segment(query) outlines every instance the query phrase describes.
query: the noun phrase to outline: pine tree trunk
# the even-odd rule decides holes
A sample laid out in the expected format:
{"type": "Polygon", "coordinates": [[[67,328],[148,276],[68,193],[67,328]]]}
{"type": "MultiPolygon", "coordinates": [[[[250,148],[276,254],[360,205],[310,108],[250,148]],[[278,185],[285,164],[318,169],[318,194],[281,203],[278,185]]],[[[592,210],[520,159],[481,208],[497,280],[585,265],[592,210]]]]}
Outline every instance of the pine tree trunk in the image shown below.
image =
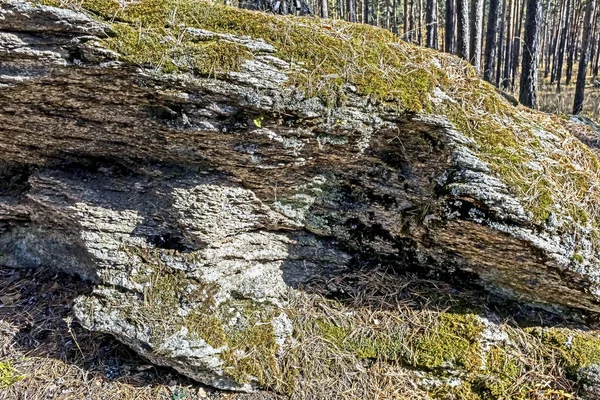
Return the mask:
{"type": "Polygon", "coordinates": [[[500,87],[505,90],[508,89],[509,84],[510,80],[510,73],[512,58],[512,54],[513,24],[513,16],[514,12],[513,7],[513,0],[507,0],[507,15],[506,19],[507,23],[506,32],[506,40],[504,60],[505,60],[501,83],[500,87]]]}
{"type": "Polygon", "coordinates": [[[418,41],[419,45],[423,46],[423,0],[419,0],[418,7],[418,41]]]}
{"type": "Polygon", "coordinates": [[[365,24],[369,24],[369,0],[365,0],[364,2],[363,21],[365,24]]]}
{"type": "Polygon", "coordinates": [[[570,35],[570,39],[568,47],[568,51],[567,66],[565,84],[568,85],[571,83],[573,72],[573,68],[575,57],[576,52],[579,45],[579,41],[581,9],[582,3],[577,8],[576,13],[573,19],[572,30],[570,35]]]}
{"type": "Polygon", "coordinates": [[[328,0],[321,0],[321,17],[326,19],[327,17],[328,19],[328,0]]]}
{"type": "Polygon", "coordinates": [[[595,11],[592,20],[593,32],[591,38],[591,42],[590,57],[589,61],[590,65],[590,70],[591,68],[593,72],[593,68],[596,51],[598,44],[598,7],[595,7],[595,11]]]}
{"type": "Polygon", "coordinates": [[[593,67],[593,75],[594,77],[598,77],[599,73],[600,59],[600,29],[598,29],[598,35],[596,41],[597,44],[596,55],[593,67]]]}
{"type": "Polygon", "coordinates": [[[445,50],[446,52],[454,54],[455,50],[455,22],[456,24],[455,15],[455,0],[446,0],[446,9],[445,32],[445,50]]]}
{"type": "Polygon", "coordinates": [[[527,5],[525,29],[525,46],[523,54],[519,101],[524,105],[531,108],[536,108],[537,104],[538,65],[539,52],[540,48],[540,37],[542,18],[542,5],[541,0],[527,0],[527,5]]]}
{"type": "MultiPolygon", "coordinates": [[[[566,7],[569,4],[562,2],[560,10],[558,14],[558,19],[556,22],[556,29],[554,43],[553,56],[554,60],[552,65],[551,74],[551,78],[550,82],[553,83],[556,81],[558,74],[558,66],[561,62],[559,57],[561,52],[560,44],[562,40],[562,33],[566,24],[566,7]]],[[[563,53],[563,60],[564,58],[564,51],[563,53]]]]}
{"type": "Polygon", "coordinates": [[[456,54],[460,57],[466,60],[469,60],[469,15],[468,0],[457,0],[457,43],[456,54]]]}
{"type": "Polygon", "coordinates": [[[495,84],[498,88],[500,86],[502,71],[504,51],[504,38],[506,26],[506,18],[507,4],[507,0],[504,0],[503,4],[503,8],[502,15],[500,21],[500,25],[499,40],[497,54],[497,60],[495,80],[495,84]]]}
{"type": "Polygon", "coordinates": [[[398,28],[397,9],[397,0],[393,0],[392,5],[392,32],[397,35],[398,33],[398,28]]]}
{"type": "Polygon", "coordinates": [[[566,7],[565,20],[558,49],[556,63],[556,72],[557,92],[561,93],[561,88],[562,74],[564,66],[564,62],[566,47],[570,25],[571,8],[571,0],[567,0],[566,7]]]}
{"type": "Polygon", "coordinates": [[[390,28],[390,0],[385,0],[385,28],[389,30],[390,28]]]}
{"type": "Polygon", "coordinates": [[[481,52],[483,28],[483,14],[484,0],[472,0],[472,4],[470,18],[470,26],[471,30],[470,35],[470,62],[476,68],[477,73],[481,73],[481,52]]]}
{"type": "Polygon", "coordinates": [[[355,2],[355,0],[348,0],[347,2],[348,14],[348,18],[349,22],[356,22],[355,2]]]}
{"type": "Polygon", "coordinates": [[[493,75],[494,67],[495,52],[497,45],[498,17],[499,17],[499,0],[489,0],[488,21],[486,33],[486,39],[484,59],[484,66],[483,71],[484,79],[489,82],[493,81],[494,73],[493,75]]]}
{"type": "Polygon", "coordinates": [[[550,15],[554,16],[555,9],[551,8],[553,4],[548,0],[546,2],[546,14],[544,38],[544,43],[542,47],[544,53],[544,59],[542,64],[544,67],[544,78],[548,78],[550,74],[551,52],[551,45],[550,40],[552,33],[554,18],[550,19],[550,15]],[[549,11],[552,10],[552,13],[549,11]]]}
{"type": "MultiPolygon", "coordinates": [[[[512,91],[514,92],[516,85],[516,78],[518,71],[519,60],[521,53],[521,46],[522,34],[523,22],[525,6],[524,2],[521,2],[519,12],[517,15],[516,32],[515,36],[513,43],[513,54],[511,64],[511,83],[512,91]]],[[[543,46],[541,49],[543,50],[543,46]]],[[[519,1],[516,2],[519,3],[519,1]]]]}
{"type": "Polygon", "coordinates": [[[410,36],[410,40],[414,42],[416,38],[414,15],[414,0],[410,0],[409,22],[409,26],[410,32],[409,31],[410,36]]]}
{"type": "Polygon", "coordinates": [[[588,0],[584,20],[584,26],[582,40],[581,56],[579,62],[575,96],[573,110],[573,114],[577,115],[582,112],[585,95],[585,88],[587,75],[587,71],[590,55],[590,50],[592,37],[592,20],[595,10],[595,0],[588,0]]]}
{"type": "Polygon", "coordinates": [[[436,39],[437,33],[437,20],[436,16],[437,4],[436,0],[427,0],[426,7],[426,46],[430,48],[437,49],[436,39]]]}

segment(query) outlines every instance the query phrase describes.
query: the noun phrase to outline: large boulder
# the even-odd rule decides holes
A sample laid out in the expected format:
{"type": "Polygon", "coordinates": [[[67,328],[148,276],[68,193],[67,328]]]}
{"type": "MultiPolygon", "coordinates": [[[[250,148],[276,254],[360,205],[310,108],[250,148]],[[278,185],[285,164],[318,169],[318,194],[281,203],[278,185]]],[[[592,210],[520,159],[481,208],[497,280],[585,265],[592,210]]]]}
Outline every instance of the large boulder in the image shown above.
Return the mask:
{"type": "Polygon", "coordinates": [[[368,26],[323,20],[277,17],[189,0],[145,0],[131,3],[101,0],[79,2],[75,9],[63,9],[60,1],[29,2],[0,0],[0,264],[16,267],[50,266],[94,281],[95,290],[76,301],[76,316],[86,328],[110,333],[156,364],[171,366],[194,379],[224,389],[249,390],[270,380],[278,359],[293,338],[287,308],[290,297],[305,281],[344,269],[385,265],[400,270],[418,270],[475,284],[500,295],[570,314],[600,312],[600,270],[598,246],[600,164],[592,151],[569,132],[571,122],[513,106],[458,59],[401,42],[388,32],[368,26]]]}

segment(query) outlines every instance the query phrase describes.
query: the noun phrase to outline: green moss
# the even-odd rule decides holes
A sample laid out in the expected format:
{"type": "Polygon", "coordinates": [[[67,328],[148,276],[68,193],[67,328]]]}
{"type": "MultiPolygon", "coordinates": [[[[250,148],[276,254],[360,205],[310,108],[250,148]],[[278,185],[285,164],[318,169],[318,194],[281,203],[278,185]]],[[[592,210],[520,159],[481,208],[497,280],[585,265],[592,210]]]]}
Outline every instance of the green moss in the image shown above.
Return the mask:
{"type": "Polygon", "coordinates": [[[202,310],[201,311],[195,310],[188,315],[183,323],[188,329],[192,337],[201,338],[213,348],[218,348],[227,345],[227,339],[222,320],[215,315],[211,315],[202,310]]]}
{"type": "Polygon", "coordinates": [[[541,341],[547,358],[552,361],[563,367],[571,378],[575,378],[579,369],[600,362],[600,336],[591,333],[564,328],[530,328],[526,330],[541,341]]]}
{"type": "Polygon", "coordinates": [[[17,370],[13,367],[11,363],[7,361],[3,362],[0,362],[0,389],[4,389],[25,378],[19,374],[17,370]]]}
{"type": "Polygon", "coordinates": [[[481,366],[482,360],[479,338],[484,329],[483,325],[475,315],[469,314],[442,314],[438,322],[434,326],[428,327],[416,341],[414,345],[414,365],[422,368],[433,369],[450,366],[459,367],[469,371],[477,369],[481,366]]]}
{"type": "Polygon", "coordinates": [[[584,263],[585,259],[581,254],[577,253],[576,253],[572,255],[572,260],[577,263],[580,264],[584,263]]]}
{"type": "MultiPolygon", "coordinates": [[[[263,39],[277,48],[276,56],[300,66],[290,73],[290,83],[305,89],[309,95],[315,94],[321,96],[331,105],[343,99],[342,87],[347,84],[355,86],[360,94],[396,103],[405,111],[418,111],[431,108],[429,93],[446,78],[444,72],[431,61],[432,51],[413,51],[416,47],[401,41],[388,31],[358,24],[347,24],[337,21],[306,18],[272,16],[195,0],[145,0],[122,7],[115,0],[82,0],[79,4],[81,8],[113,24],[114,36],[104,40],[105,45],[123,55],[126,60],[145,66],[155,67],[167,72],[179,70],[190,71],[203,75],[237,70],[243,60],[252,57],[242,46],[221,40],[212,45],[201,44],[185,29],[190,27],[207,29],[219,33],[226,33],[263,39]]],[[[58,0],[40,0],[46,4],[58,5],[58,0]]]]}
{"type": "Polygon", "coordinates": [[[529,388],[525,382],[519,385],[515,385],[516,380],[525,372],[525,366],[519,358],[508,353],[506,348],[496,347],[492,347],[486,355],[486,361],[484,373],[475,375],[471,380],[472,384],[480,395],[482,399],[492,399],[505,398],[518,399],[525,398],[529,388]]]}
{"type": "Polygon", "coordinates": [[[407,352],[406,339],[401,330],[395,330],[379,331],[375,329],[367,329],[348,326],[340,327],[331,321],[326,319],[316,319],[316,323],[318,327],[317,331],[323,338],[342,350],[353,354],[360,359],[373,359],[389,361],[394,361],[405,360],[407,357],[407,352]]]}
{"type": "Polygon", "coordinates": [[[235,309],[233,317],[236,322],[235,326],[225,326],[225,334],[228,348],[221,356],[223,360],[225,372],[235,378],[238,382],[247,383],[254,380],[263,386],[268,387],[275,384],[281,378],[276,359],[276,354],[278,349],[273,328],[272,321],[277,314],[277,308],[268,304],[261,304],[248,300],[238,300],[228,302],[222,305],[223,314],[226,315],[235,309]]]}
{"type": "Polygon", "coordinates": [[[449,384],[447,383],[439,386],[429,391],[429,395],[434,399],[447,400],[480,400],[481,398],[479,394],[473,390],[472,385],[468,382],[463,382],[456,384],[449,384]]]}
{"type": "Polygon", "coordinates": [[[232,71],[239,70],[243,60],[252,58],[251,54],[244,46],[234,43],[220,40],[194,41],[193,36],[184,29],[178,28],[150,28],[136,27],[123,23],[114,23],[112,28],[116,36],[103,40],[106,46],[122,55],[125,60],[142,66],[160,69],[161,71],[169,73],[178,71],[189,72],[205,76],[214,76],[232,71]]]}

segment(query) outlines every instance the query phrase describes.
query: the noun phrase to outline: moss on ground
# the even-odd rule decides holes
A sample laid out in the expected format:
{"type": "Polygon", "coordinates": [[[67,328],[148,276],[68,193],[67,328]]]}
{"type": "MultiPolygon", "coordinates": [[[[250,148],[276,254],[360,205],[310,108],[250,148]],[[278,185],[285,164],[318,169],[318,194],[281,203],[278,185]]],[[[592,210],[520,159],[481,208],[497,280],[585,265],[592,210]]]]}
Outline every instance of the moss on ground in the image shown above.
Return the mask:
{"type": "Polygon", "coordinates": [[[480,347],[480,336],[485,328],[479,318],[471,314],[452,314],[448,313],[441,315],[436,324],[424,329],[414,346],[414,364],[419,367],[429,369],[446,368],[450,367],[463,369],[468,372],[480,368],[482,361],[482,351],[480,347]]]}
{"type": "Polygon", "coordinates": [[[554,364],[565,369],[568,375],[572,378],[576,378],[579,369],[600,363],[600,336],[596,333],[581,331],[565,328],[531,328],[526,330],[532,335],[540,340],[545,350],[546,358],[554,364]]]}
{"type": "Polygon", "coordinates": [[[273,327],[273,318],[277,316],[277,308],[268,304],[259,304],[249,300],[225,302],[225,308],[234,309],[240,314],[234,318],[238,319],[236,325],[225,328],[228,348],[221,356],[224,363],[224,370],[238,381],[245,383],[255,381],[265,387],[272,387],[281,377],[276,358],[278,348],[273,327]]]}
{"type": "Polygon", "coordinates": [[[5,389],[24,378],[12,365],[9,361],[0,362],[0,389],[5,389]]]}

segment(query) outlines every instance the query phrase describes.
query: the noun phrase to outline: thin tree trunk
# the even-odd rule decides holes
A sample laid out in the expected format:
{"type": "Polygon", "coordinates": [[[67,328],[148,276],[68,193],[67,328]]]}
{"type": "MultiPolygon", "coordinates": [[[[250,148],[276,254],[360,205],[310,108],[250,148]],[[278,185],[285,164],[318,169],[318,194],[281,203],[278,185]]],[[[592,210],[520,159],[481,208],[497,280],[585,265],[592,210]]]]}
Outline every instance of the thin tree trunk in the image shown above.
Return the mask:
{"type": "Polygon", "coordinates": [[[385,0],[385,28],[389,30],[390,28],[390,0],[385,0]]]}
{"type": "Polygon", "coordinates": [[[504,0],[502,16],[500,22],[499,42],[498,46],[497,55],[497,60],[495,81],[495,85],[498,87],[500,86],[501,80],[503,61],[504,51],[504,38],[506,26],[506,18],[507,4],[507,0],[504,0]]]}
{"type": "MultiPolygon", "coordinates": [[[[327,17],[328,19],[328,0],[321,0],[321,17],[326,19],[327,17]]],[[[369,0],[365,0],[367,1],[369,0]]]]}
{"type": "Polygon", "coordinates": [[[369,24],[369,0],[364,0],[364,6],[363,17],[363,21],[365,24],[369,24]]]}
{"type": "Polygon", "coordinates": [[[589,60],[590,66],[593,72],[593,64],[596,52],[596,50],[598,43],[598,26],[597,22],[598,18],[598,7],[595,7],[595,11],[592,20],[593,32],[591,37],[591,41],[590,58],[589,60]]]}
{"type": "Polygon", "coordinates": [[[506,32],[506,40],[504,60],[505,60],[501,83],[500,87],[505,90],[508,89],[509,84],[510,80],[510,71],[512,59],[512,52],[513,26],[513,0],[507,0],[507,15],[506,19],[507,23],[506,32]]]}
{"type": "MultiPolygon", "coordinates": [[[[558,66],[561,62],[559,57],[561,52],[562,33],[566,24],[566,17],[568,10],[566,10],[568,4],[563,1],[560,10],[558,14],[558,20],[556,23],[556,29],[554,43],[553,56],[554,60],[552,65],[551,74],[551,78],[550,82],[553,83],[556,81],[558,74],[558,66]]],[[[564,51],[563,53],[563,59],[564,57],[564,51]]]]}
{"type": "Polygon", "coordinates": [[[436,13],[437,9],[437,0],[427,0],[426,7],[426,46],[437,50],[437,39],[436,41],[437,33],[437,17],[436,13]]]}
{"type": "Polygon", "coordinates": [[[546,26],[544,36],[544,43],[542,47],[544,54],[544,78],[548,78],[550,74],[551,54],[551,46],[550,39],[552,35],[555,19],[554,17],[555,9],[550,1],[551,0],[546,0],[546,19],[545,24],[546,26]],[[551,20],[550,15],[552,14],[553,18],[551,20]]]}
{"type": "Polygon", "coordinates": [[[593,67],[593,75],[594,77],[598,77],[599,73],[600,59],[600,27],[598,30],[598,35],[596,41],[597,44],[596,55],[593,67]]]}
{"type": "Polygon", "coordinates": [[[582,112],[585,95],[585,88],[587,75],[587,71],[590,55],[590,51],[592,35],[592,20],[595,10],[595,0],[588,0],[588,2],[585,13],[581,55],[579,63],[575,96],[573,110],[573,114],[577,115],[582,112]]]}
{"type": "MultiPolygon", "coordinates": [[[[513,54],[511,70],[511,86],[514,93],[516,82],[516,78],[518,71],[519,60],[521,53],[521,46],[523,22],[525,6],[524,1],[520,6],[519,12],[517,16],[518,19],[516,25],[516,36],[514,39],[513,51],[512,49],[513,54]]],[[[541,49],[543,50],[543,46],[541,49]]]]}
{"type": "Polygon", "coordinates": [[[397,0],[393,0],[392,5],[392,32],[397,35],[398,33],[398,28],[397,9],[397,0]]]}
{"type": "Polygon", "coordinates": [[[538,66],[539,53],[540,47],[540,35],[542,19],[542,5],[541,0],[527,0],[527,5],[525,31],[525,46],[523,54],[522,69],[520,85],[520,92],[519,101],[524,105],[531,108],[536,108],[537,104],[538,66]]]}
{"type": "Polygon", "coordinates": [[[455,0],[446,0],[446,9],[445,32],[445,50],[446,52],[454,54],[455,46],[455,22],[456,24],[455,15],[455,0]]]}
{"type": "Polygon", "coordinates": [[[409,26],[410,32],[409,31],[411,41],[414,42],[415,38],[416,38],[415,31],[414,10],[414,0],[410,0],[409,22],[409,26]]]}
{"type": "Polygon", "coordinates": [[[469,60],[469,25],[468,0],[457,0],[457,43],[456,54],[460,57],[466,60],[469,60]]]}
{"type": "Polygon", "coordinates": [[[567,0],[566,7],[565,20],[561,36],[556,62],[557,66],[556,71],[557,93],[561,92],[562,71],[563,72],[565,54],[569,28],[570,26],[571,6],[571,0],[567,0]]]}
{"type": "Polygon", "coordinates": [[[571,83],[573,72],[573,67],[576,53],[579,43],[580,30],[581,8],[582,4],[577,7],[575,16],[573,19],[573,28],[570,37],[570,44],[568,47],[569,53],[568,51],[567,66],[565,84],[568,85],[571,83]]]}
{"type": "Polygon", "coordinates": [[[418,43],[421,47],[423,44],[423,0],[419,0],[417,14],[418,12],[418,43]]]}
{"type": "Polygon", "coordinates": [[[348,14],[348,18],[349,22],[356,22],[355,2],[355,0],[348,0],[347,3],[348,14]]]}
{"type": "Polygon", "coordinates": [[[486,34],[486,39],[484,59],[484,69],[483,73],[485,81],[492,82],[493,79],[495,52],[497,45],[497,35],[499,11],[499,0],[490,0],[489,4],[488,19],[486,34]]]}
{"type": "Polygon", "coordinates": [[[470,62],[476,68],[477,73],[481,73],[481,54],[483,27],[483,14],[484,0],[472,0],[472,4],[470,18],[470,26],[471,30],[470,35],[470,62]]]}
{"type": "Polygon", "coordinates": [[[403,0],[404,12],[403,19],[404,17],[404,39],[408,41],[409,41],[409,32],[408,13],[408,0],[403,0]]]}

